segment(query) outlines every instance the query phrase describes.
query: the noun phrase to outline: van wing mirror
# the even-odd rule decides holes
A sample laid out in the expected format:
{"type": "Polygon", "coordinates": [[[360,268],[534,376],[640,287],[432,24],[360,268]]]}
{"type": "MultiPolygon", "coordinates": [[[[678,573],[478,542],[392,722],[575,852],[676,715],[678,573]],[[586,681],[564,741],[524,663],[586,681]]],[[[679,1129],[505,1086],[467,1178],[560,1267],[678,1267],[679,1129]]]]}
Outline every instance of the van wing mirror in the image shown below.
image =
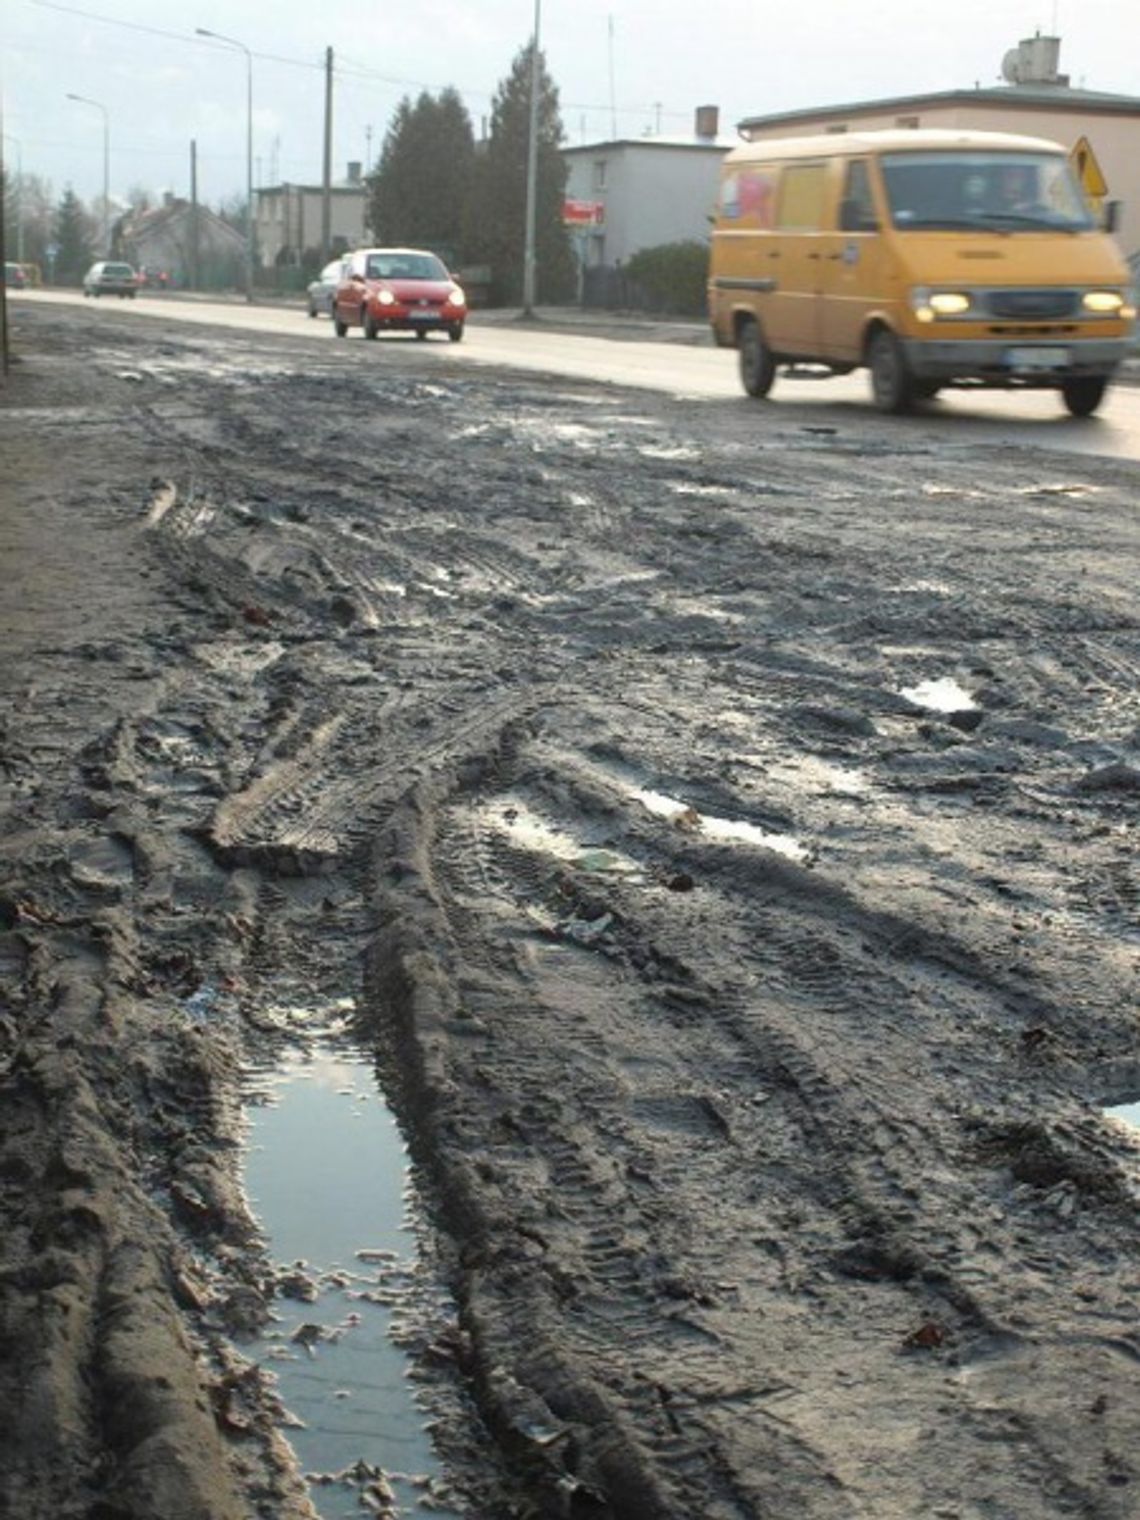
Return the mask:
{"type": "Polygon", "coordinates": [[[874,232],[879,230],[878,220],[872,212],[868,211],[864,203],[850,198],[844,198],[840,204],[840,229],[844,231],[859,232],[874,232]]]}

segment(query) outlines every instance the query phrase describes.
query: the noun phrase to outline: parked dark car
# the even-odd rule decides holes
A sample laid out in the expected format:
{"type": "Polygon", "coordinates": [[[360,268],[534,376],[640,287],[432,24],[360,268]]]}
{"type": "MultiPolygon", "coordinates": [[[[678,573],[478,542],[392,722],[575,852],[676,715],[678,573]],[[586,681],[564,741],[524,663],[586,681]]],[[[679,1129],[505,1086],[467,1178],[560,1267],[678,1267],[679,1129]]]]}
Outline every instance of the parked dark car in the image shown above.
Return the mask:
{"type": "Polygon", "coordinates": [[[334,326],[337,337],[345,337],[349,326],[359,325],[366,339],[375,339],[382,330],[414,331],[418,339],[425,339],[431,331],[444,331],[453,343],[462,340],[467,312],[466,296],[437,255],[427,250],[403,248],[360,249],[348,256],[345,276],[337,288],[333,311],[334,326]]]}
{"type": "Polygon", "coordinates": [[[138,287],[138,277],[131,265],[123,262],[99,261],[92,265],[85,275],[83,281],[84,296],[117,295],[123,298],[134,298],[138,287]]]}
{"type": "Polygon", "coordinates": [[[323,268],[317,278],[308,285],[307,290],[309,318],[315,318],[320,314],[331,316],[337,287],[343,278],[347,259],[343,257],[338,257],[323,268]]]}

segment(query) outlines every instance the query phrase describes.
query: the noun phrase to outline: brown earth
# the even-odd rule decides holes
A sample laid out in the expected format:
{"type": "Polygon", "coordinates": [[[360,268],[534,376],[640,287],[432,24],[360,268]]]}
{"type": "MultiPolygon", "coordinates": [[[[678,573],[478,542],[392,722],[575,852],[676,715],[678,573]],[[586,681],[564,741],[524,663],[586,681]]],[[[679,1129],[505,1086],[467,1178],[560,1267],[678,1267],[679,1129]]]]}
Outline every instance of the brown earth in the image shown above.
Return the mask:
{"type": "Polygon", "coordinates": [[[240,1329],[277,1291],[239,1179],[243,1073],[297,1038],[270,1010],[347,993],[412,1147],[459,1310],[459,1332],[430,1351],[483,1423],[440,1430],[448,1469],[470,1515],[665,1520],[1128,1520],[1140,1513],[1136,1142],[1101,1109],[1139,1093],[1135,826],[1140,779],[1136,470],[1129,465],[970,444],[949,421],[930,444],[868,416],[822,432],[791,408],[696,403],[433,361],[414,344],[340,345],[170,332],[106,312],[84,318],[16,305],[17,364],[0,396],[0,543],[5,571],[0,876],[0,1416],[6,1434],[0,1512],[24,1520],[211,1520],[311,1514],[267,1377],[241,1353],[240,1329]],[[902,693],[946,677],[970,696],[943,712],[902,693]]]}

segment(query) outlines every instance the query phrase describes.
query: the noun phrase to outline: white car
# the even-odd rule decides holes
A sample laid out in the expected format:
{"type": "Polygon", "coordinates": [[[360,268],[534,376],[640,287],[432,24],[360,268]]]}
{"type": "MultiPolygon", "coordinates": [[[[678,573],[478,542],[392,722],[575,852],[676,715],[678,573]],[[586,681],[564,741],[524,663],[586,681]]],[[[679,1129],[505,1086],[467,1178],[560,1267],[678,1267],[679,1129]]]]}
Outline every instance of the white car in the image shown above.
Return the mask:
{"type": "Polygon", "coordinates": [[[83,279],[83,292],[85,296],[97,297],[104,294],[113,294],[125,298],[134,298],[138,287],[138,277],[131,265],[124,262],[98,261],[89,268],[83,279]]]}
{"type": "Polygon", "coordinates": [[[316,280],[312,281],[307,287],[308,305],[308,317],[315,318],[321,314],[331,316],[336,289],[342,279],[346,261],[346,257],[339,257],[325,266],[316,280]]]}

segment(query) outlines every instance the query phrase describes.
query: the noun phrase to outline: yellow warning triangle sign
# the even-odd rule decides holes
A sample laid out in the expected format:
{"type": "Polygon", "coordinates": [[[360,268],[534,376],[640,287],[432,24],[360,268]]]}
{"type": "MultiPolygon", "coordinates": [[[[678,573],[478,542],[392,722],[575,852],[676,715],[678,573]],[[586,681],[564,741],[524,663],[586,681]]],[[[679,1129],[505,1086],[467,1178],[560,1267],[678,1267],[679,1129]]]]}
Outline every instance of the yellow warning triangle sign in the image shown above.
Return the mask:
{"type": "Polygon", "coordinates": [[[1082,136],[1071,150],[1069,158],[1075,169],[1085,195],[1091,199],[1099,199],[1107,194],[1109,187],[1087,137],[1082,136]]]}

